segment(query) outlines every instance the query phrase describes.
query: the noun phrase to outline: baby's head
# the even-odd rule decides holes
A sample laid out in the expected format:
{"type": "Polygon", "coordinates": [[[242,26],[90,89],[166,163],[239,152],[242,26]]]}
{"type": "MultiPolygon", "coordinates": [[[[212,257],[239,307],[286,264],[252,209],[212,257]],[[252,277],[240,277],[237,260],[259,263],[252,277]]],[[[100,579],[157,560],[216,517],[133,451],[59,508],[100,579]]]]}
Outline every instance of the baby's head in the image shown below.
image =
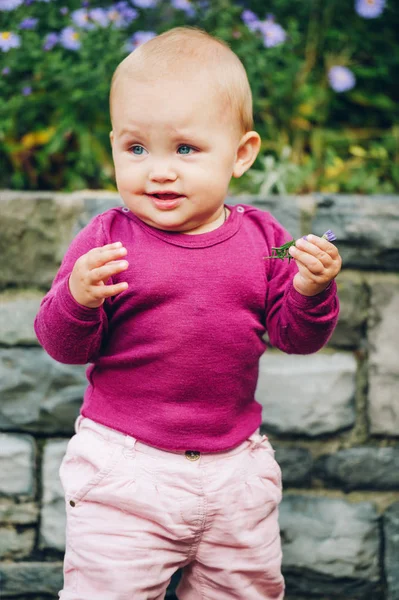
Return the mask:
{"type": "Polygon", "coordinates": [[[118,82],[123,78],[139,79],[146,82],[178,79],[189,84],[191,79],[205,79],[206,87],[204,91],[208,94],[212,91],[217,93],[217,101],[221,104],[223,112],[227,110],[241,135],[253,129],[252,96],[246,72],[238,56],[222,41],[199,29],[186,27],[177,27],[150,40],[139,47],[122,61],[116,70],[112,80],[110,97],[111,119],[113,118],[118,86],[118,82]]]}
{"type": "Polygon", "coordinates": [[[253,131],[252,96],[246,73],[241,62],[225,43],[200,30],[192,28],[175,28],[146,42],[123,60],[115,71],[111,85],[110,104],[112,127],[111,137],[118,189],[127,206],[144,221],[157,228],[188,233],[201,233],[218,227],[229,182],[232,177],[239,177],[253,164],[261,143],[258,134],[253,131]]]}

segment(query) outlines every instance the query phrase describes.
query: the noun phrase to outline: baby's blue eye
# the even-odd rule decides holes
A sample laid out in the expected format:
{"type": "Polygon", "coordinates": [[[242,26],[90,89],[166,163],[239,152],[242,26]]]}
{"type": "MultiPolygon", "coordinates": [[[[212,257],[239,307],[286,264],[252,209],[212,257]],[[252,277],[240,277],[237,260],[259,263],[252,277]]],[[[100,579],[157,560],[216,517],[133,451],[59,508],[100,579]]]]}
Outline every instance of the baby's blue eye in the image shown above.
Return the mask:
{"type": "Polygon", "coordinates": [[[193,148],[191,146],[187,145],[180,145],[178,149],[179,153],[185,155],[190,154],[193,150],[193,148]]]}
{"type": "Polygon", "coordinates": [[[130,148],[130,149],[133,154],[138,155],[142,155],[144,152],[144,148],[141,146],[139,145],[135,145],[130,148]]]}

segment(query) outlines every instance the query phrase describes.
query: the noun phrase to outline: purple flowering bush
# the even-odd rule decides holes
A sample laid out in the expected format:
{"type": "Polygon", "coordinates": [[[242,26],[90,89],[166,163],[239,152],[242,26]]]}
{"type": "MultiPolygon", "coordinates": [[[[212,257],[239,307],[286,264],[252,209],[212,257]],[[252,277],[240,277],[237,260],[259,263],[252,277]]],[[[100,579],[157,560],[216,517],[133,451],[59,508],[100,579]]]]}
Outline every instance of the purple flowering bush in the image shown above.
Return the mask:
{"type": "Polygon", "coordinates": [[[0,188],[63,190],[90,188],[115,189],[109,137],[108,93],[113,70],[128,52],[155,35],[177,25],[196,25],[228,42],[245,64],[253,91],[255,126],[263,138],[261,153],[251,172],[233,183],[232,191],[272,193],[324,191],[330,192],[389,193],[399,190],[399,97],[396,75],[399,70],[399,48],[396,40],[399,27],[399,11],[393,0],[336,0],[332,2],[295,2],[285,0],[200,0],[0,0],[0,188]]]}

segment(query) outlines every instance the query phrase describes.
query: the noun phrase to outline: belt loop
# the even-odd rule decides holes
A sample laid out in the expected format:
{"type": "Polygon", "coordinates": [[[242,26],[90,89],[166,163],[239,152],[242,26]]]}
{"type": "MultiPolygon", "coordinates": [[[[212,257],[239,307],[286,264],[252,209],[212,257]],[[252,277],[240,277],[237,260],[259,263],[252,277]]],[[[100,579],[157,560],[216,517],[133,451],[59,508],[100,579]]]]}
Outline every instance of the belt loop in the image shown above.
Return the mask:
{"type": "Polygon", "coordinates": [[[124,446],[129,449],[134,449],[135,445],[137,440],[131,436],[126,435],[124,441],[124,446]]]}
{"type": "Polygon", "coordinates": [[[124,443],[123,454],[126,458],[134,458],[135,454],[135,445],[137,440],[134,438],[130,436],[126,435],[124,439],[124,443]]]}
{"type": "Polygon", "coordinates": [[[251,443],[251,447],[255,449],[259,447],[266,442],[268,442],[268,438],[266,435],[260,434],[259,430],[252,434],[249,439],[251,443]]]}
{"type": "Polygon", "coordinates": [[[78,433],[80,429],[81,422],[83,421],[84,417],[81,415],[79,415],[75,420],[74,427],[75,433],[78,433]]]}

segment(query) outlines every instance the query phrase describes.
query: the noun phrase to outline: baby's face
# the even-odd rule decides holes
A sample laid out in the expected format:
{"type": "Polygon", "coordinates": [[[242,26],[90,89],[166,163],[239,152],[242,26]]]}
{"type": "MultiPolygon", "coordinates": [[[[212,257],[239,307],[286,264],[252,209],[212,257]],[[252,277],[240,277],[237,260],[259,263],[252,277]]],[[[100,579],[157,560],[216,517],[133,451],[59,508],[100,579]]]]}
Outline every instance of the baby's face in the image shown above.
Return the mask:
{"type": "Polygon", "coordinates": [[[202,233],[214,229],[220,221],[221,211],[237,159],[236,153],[241,138],[241,134],[228,106],[203,77],[194,78],[190,83],[179,81],[177,77],[172,81],[166,79],[152,83],[124,79],[117,82],[113,103],[113,130],[111,137],[118,190],[126,206],[143,221],[156,228],[173,232],[202,233]]]}

